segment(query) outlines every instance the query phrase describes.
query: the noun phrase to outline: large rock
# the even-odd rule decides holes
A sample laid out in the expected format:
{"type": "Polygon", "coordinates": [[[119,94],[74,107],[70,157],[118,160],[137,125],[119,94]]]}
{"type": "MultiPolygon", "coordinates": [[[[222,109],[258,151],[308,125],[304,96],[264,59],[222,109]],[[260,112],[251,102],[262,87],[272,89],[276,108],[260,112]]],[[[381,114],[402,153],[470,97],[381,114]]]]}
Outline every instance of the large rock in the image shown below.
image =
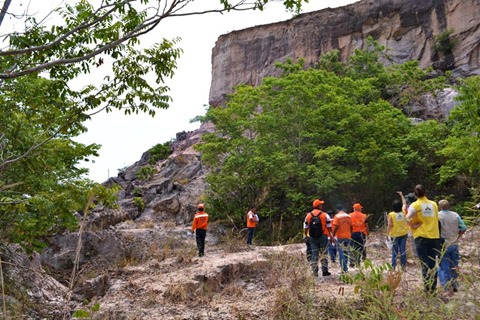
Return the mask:
{"type": "Polygon", "coordinates": [[[212,53],[212,79],[209,101],[212,106],[224,105],[227,94],[232,93],[232,87],[241,84],[258,85],[265,76],[276,75],[274,64],[278,61],[282,62],[289,58],[304,58],[309,66],[318,61],[320,55],[337,48],[343,61],[358,48],[362,48],[367,37],[371,36],[390,49],[389,53],[395,62],[400,63],[410,60],[418,60],[422,69],[432,65],[453,70],[454,76],[467,76],[480,74],[479,62],[480,58],[480,2],[476,0],[363,0],[350,5],[333,9],[327,9],[300,15],[287,21],[245,29],[220,36],[217,41],[212,53]],[[443,57],[433,50],[435,37],[449,29],[454,29],[451,37],[457,43],[450,55],[443,57]]]}

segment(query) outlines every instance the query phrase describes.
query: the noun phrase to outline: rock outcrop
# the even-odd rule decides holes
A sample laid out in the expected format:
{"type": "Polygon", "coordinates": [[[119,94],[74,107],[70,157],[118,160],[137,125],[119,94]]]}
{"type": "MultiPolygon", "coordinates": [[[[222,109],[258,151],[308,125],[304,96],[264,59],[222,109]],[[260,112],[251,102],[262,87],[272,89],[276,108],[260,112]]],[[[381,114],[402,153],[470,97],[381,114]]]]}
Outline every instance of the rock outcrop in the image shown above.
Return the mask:
{"type": "Polygon", "coordinates": [[[452,70],[454,76],[467,76],[480,74],[480,2],[476,0],[363,0],[350,5],[333,9],[329,8],[323,10],[300,15],[287,21],[245,29],[220,36],[217,41],[212,53],[212,79],[209,101],[212,106],[223,105],[227,95],[232,92],[232,87],[241,84],[258,85],[265,76],[275,75],[275,62],[282,62],[289,58],[303,58],[309,66],[318,61],[320,55],[333,49],[339,50],[342,62],[358,48],[362,48],[367,37],[371,36],[381,44],[390,49],[389,53],[394,62],[400,63],[410,60],[418,60],[422,69],[430,66],[442,70],[452,70]],[[443,53],[434,49],[435,37],[449,31],[453,31],[449,38],[456,43],[452,51],[443,53]]]}

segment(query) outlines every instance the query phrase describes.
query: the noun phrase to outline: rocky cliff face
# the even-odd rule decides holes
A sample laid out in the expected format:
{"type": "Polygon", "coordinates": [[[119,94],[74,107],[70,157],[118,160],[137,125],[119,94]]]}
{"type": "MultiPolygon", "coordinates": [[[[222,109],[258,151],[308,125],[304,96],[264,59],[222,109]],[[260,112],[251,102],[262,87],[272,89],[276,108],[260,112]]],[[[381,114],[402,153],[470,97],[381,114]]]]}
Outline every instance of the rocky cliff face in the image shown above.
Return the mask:
{"type": "Polygon", "coordinates": [[[418,60],[423,68],[430,66],[444,70],[452,70],[455,76],[480,75],[480,0],[363,0],[347,6],[303,14],[284,22],[255,27],[222,35],[217,41],[212,53],[212,80],[210,92],[210,104],[216,106],[224,104],[226,95],[232,92],[232,87],[242,83],[257,86],[265,76],[275,75],[274,63],[278,61],[282,62],[289,58],[304,58],[308,64],[316,63],[320,55],[337,48],[343,61],[357,49],[363,46],[367,37],[371,36],[389,49],[393,61],[400,63],[410,60],[418,60]],[[445,55],[435,52],[434,47],[435,37],[450,29],[454,31],[450,36],[456,43],[452,52],[445,55]]]}

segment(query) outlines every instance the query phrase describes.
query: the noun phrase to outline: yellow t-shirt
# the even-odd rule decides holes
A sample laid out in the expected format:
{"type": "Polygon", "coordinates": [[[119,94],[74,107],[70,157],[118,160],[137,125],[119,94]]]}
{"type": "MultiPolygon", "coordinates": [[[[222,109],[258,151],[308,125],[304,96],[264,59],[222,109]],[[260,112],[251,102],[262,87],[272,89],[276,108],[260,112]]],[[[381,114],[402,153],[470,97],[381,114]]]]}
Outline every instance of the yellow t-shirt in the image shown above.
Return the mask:
{"type": "Polygon", "coordinates": [[[391,219],[393,224],[393,226],[389,234],[393,238],[407,235],[408,233],[408,226],[405,212],[395,212],[391,211],[388,215],[391,219]]]}
{"type": "Polygon", "coordinates": [[[421,237],[431,239],[436,239],[440,238],[439,228],[438,209],[437,204],[433,201],[429,200],[425,197],[422,197],[410,205],[409,210],[409,214],[412,212],[416,212],[416,215],[412,218],[412,223],[420,222],[422,224],[417,228],[412,228],[413,238],[421,237]]]}

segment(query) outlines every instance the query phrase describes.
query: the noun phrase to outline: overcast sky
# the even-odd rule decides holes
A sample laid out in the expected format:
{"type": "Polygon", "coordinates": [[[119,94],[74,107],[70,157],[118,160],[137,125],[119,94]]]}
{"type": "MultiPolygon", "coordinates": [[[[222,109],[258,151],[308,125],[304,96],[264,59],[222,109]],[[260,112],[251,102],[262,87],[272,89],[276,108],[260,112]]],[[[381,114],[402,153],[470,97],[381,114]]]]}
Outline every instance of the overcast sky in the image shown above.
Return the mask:
{"type": "MultiPolygon", "coordinates": [[[[177,45],[185,50],[178,62],[178,67],[174,77],[166,83],[171,89],[170,94],[173,100],[168,110],[158,110],[154,118],[144,115],[136,115],[124,116],[122,112],[105,113],[94,116],[87,124],[89,131],[76,140],[86,144],[95,143],[102,145],[99,154],[94,163],[84,164],[90,171],[89,178],[98,182],[103,182],[110,177],[117,176],[118,170],[130,165],[139,160],[142,154],[154,145],[175,139],[176,133],[183,131],[191,131],[199,127],[198,123],[189,123],[192,118],[205,113],[208,99],[211,81],[211,54],[216,41],[220,35],[246,28],[290,19],[292,15],[285,10],[282,1],[272,3],[262,12],[258,11],[238,12],[231,13],[173,18],[161,23],[157,29],[142,38],[142,45],[149,46],[164,37],[169,38],[179,36],[183,40],[177,45]]],[[[346,5],[357,1],[351,0],[310,0],[309,4],[304,6],[303,12],[314,11],[329,7],[336,7],[346,5]]]]}

